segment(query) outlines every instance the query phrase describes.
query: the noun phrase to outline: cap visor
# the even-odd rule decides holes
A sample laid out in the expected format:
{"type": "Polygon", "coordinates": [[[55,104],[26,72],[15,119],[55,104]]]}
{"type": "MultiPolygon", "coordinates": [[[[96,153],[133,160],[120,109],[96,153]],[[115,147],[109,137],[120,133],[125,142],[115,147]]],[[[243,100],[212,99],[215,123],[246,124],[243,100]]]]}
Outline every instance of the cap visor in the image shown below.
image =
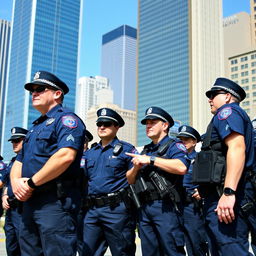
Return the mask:
{"type": "Polygon", "coordinates": [[[17,139],[26,137],[25,136],[24,134],[24,136],[18,135],[14,135],[10,137],[11,138],[7,140],[10,141],[17,139]]]}
{"type": "Polygon", "coordinates": [[[45,85],[45,86],[48,84],[38,81],[34,81],[36,82],[24,84],[26,85],[24,87],[25,89],[30,91],[34,84],[35,85],[45,85]]]}
{"type": "Polygon", "coordinates": [[[158,117],[160,116],[151,115],[146,116],[145,118],[141,120],[141,124],[145,125],[147,120],[160,120],[164,122],[166,122],[166,121],[160,118],[158,117]]]}

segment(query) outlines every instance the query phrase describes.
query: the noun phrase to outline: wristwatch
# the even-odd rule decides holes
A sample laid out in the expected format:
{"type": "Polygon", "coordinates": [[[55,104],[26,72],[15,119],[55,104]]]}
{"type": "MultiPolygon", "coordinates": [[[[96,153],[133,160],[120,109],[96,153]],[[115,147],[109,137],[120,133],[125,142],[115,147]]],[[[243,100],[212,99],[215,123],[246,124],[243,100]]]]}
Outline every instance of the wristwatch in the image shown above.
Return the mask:
{"type": "Polygon", "coordinates": [[[28,179],[27,183],[30,188],[36,189],[37,187],[33,181],[31,177],[30,179],[28,179]]]}
{"type": "Polygon", "coordinates": [[[236,191],[228,187],[225,187],[223,191],[224,195],[228,196],[233,195],[237,194],[236,193],[236,191]]]}
{"type": "Polygon", "coordinates": [[[153,167],[156,157],[157,156],[150,156],[150,165],[152,165],[153,167]]]}

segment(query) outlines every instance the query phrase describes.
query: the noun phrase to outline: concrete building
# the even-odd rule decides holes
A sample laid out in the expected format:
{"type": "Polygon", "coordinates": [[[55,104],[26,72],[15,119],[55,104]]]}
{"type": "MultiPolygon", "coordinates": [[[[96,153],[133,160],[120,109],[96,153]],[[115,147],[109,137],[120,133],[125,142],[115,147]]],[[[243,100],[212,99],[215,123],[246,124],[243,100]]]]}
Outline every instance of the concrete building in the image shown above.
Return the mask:
{"type": "Polygon", "coordinates": [[[92,143],[96,141],[98,142],[100,140],[97,134],[97,128],[96,124],[97,116],[97,110],[105,107],[110,108],[114,110],[121,115],[125,122],[124,126],[120,128],[117,135],[120,140],[123,140],[132,144],[135,145],[136,137],[136,112],[134,111],[120,108],[118,105],[112,104],[99,104],[101,105],[93,106],[89,111],[88,109],[87,116],[86,125],[87,129],[91,132],[94,137],[94,139],[92,143]]]}
{"type": "Polygon", "coordinates": [[[11,40],[8,79],[8,89],[6,95],[6,99],[4,119],[3,143],[1,145],[3,154],[6,159],[10,159],[11,149],[11,145],[7,140],[10,136],[10,131],[13,126],[21,126],[25,128],[31,127],[33,121],[41,115],[32,106],[28,91],[24,91],[24,84],[32,80],[36,71],[44,70],[53,73],[68,84],[70,91],[65,97],[64,101],[64,105],[73,110],[75,109],[75,102],[77,78],[77,68],[79,61],[79,49],[81,26],[81,17],[83,6],[83,0],[62,1],[54,0],[46,0],[42,1],[32,0],[13,0],[13,6],[11,40]]]}
{"type": "Polygon", "coordinates": [[[127,25],[123,25],[103,35],[102,40],[101,74],[103,76],[109,78],[110,85],[114,92],[114,103],[125,109],[135,110],[136,106],[136,60],[137,38],[137,30],[134,28],[127,25]]]}
{"type": "Polygon", "coordinates": [[[87,118],[87,111],[93,106],[100,104],[109,103],[113,103],[113,92],[110,87],[108,78],[103,77],[99,76],[91,77],[93,76],[89,77],[83,77],[79,78],[76,101],[76,112],[81,119],[85,122],[87,118]]]}
{"type": "Polygon", "coordinates": [[[5,96],[7,85],[7,73],[9,54],[10,37],[11,31],[11,24],[9,21],[0,19],[0,145],[2,144],[1,142],[1,138],[3,126],[3,120],[5,101],[5,96]]]}
{"type": "Polygon", "coordinates": [[[251,35],[252,45],[255,49],[256,45],[256,0],[250,0],[250,8],[251,16],[250,14],[251,20],[251,35]]]}
{"type": "Polygon", "coordinates": [[[223,75],[224,71],[223,58],[222,7],[222,0],[207,0],[203,1],[199,0],[191,1],[187,0],[155,1],[139,0],[138,34],[138,106],[137,145],[140,146],[147,143],[144,127],[140,124],[140,120],[143,118],[145,109],[153,105],[161,107],[165,109],[172,115],[174,119],[193,126],[201,133],[205,132],[208,123],[211,117],[205,91],[209,89],[217,77],[223,75]]]}

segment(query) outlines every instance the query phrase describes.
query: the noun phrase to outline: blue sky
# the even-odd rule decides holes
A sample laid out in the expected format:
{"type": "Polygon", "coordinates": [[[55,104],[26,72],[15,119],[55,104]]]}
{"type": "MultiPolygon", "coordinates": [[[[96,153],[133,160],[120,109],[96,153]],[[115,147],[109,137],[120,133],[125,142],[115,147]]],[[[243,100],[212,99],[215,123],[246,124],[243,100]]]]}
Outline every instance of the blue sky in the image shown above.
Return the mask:
{"type": "MultiPolygon", "coordinates": [[[[81,48],[80,65],[80,71],[79,76],[91,76],[100,75],[101,45],[102,35],[118,27],[124,23],[133,27],[137,27],[137,8],[138,0],[84,0],[83,19],[83,24],[81,48]]],[[[250,0],[223,0],[223,16],[225,17],[243,11],[250,12],[250,0]]],[[[0,9],[0,18],[3,19],[11,20],[12,0],[1,0],[0,9]]]]}

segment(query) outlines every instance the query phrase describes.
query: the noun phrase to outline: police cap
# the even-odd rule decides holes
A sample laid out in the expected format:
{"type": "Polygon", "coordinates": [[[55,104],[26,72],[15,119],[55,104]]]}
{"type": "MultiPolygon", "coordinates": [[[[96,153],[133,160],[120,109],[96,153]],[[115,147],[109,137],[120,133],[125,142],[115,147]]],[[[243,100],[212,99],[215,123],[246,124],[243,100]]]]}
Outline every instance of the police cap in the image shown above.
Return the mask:
{"type": "Polygon", "coordinates": [[[173,118],[169,115],[166,111],[159,107],[151,106],[153,107],[149,107],[145,112],[145,116],[141,121],[141,122],[144,126],[146,124],[146,120],[150,120],[159,119],[165,122],[167,122],[169,123],[169,127],[172,127],[174,124],[173,118]]]}
{"type": "Polygon", "coordinates": [[[219,90],[223,90],[230,93],[241,101],[245,100],[246,94],[243,88],[241,87],[236,83],[226,78],[217,78],[214,84],[211,89],[206,92],[206,96],[209,98],[210,98],[212,94],[219,90]]]}
{"type": "Polygon", "coordinates": [[[93,135],[87,130],[85,130],[85,141],[88,141],[89,142],[93,140],[93,135]]]}
{"type": "Polygon", "coordinates": [[[12,134],[9,140],[7,141],[11,141],[17,139],[26,137],[26,135],[28,131],[28,130],[25,129],[20,127],[13,127],[11,130],[11,134],[12,134]]]}
{"type": "Polygon", "coordinates": [[[53,74],[49,72],[45,71],[39,71],[35,73],[35,74],[32,82],[25,84],[25,89],[30,91],[32,89],[33,85],[43,85],[55,88],[55,89],[60,90],[64,93],[62,94],[67,94],[69,91],[69,89],[67,85],[56,76],[53,74]]]}
{"type": "Polygon", "coordinates": [[[197,140],[197,142],[201,141],[201,137],[197,130],[190,126],[186,125],[183,125],[179,127],[178,130],[179,133],[178,133],[177,137],[192,137],[192,138],[197,140]]]}
{"type": "Polygon", "coordinates": [[[109,108],[102,108],[98,110],[97,113],[98,118],[96,122],[101,122],[99,121],[105,122],[103,121],[107,122],[111,121],[117,123],[119,127],[120,127],[124,126],[125,123],[122,117],[115,111],[109,108]]]}

